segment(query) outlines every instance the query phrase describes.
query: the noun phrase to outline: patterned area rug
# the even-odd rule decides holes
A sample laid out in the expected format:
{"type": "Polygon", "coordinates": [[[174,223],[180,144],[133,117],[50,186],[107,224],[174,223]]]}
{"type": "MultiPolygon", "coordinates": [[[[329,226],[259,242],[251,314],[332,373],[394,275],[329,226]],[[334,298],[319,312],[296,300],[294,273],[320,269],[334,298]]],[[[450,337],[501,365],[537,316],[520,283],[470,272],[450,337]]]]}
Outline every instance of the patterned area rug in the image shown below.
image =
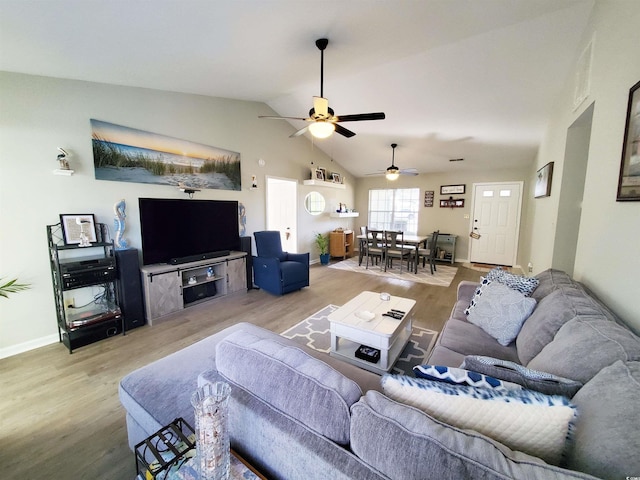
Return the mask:
{"type": "MultiPolygon", "coordinates": [[[[340,307],[333,305],[329,305],[282,333],[281,335],[316,350],[326,353],[330,352],[330,326],[327,316],[340,307]]],[[[428,356],[438,336],[438,332],[418,327],[414,325],[412,331],[412,335],[391,372],[413,376],[412,370],[413,366],[423,364],[428,356]]]]}
{"type": "Polygon", "coordinates": [[[428,267],[423,268],[420,266],[417,274],[407,271],[403,266],[402,274],[396,265],[393,269],[389,269],[385,272],[377,265],[371,266],[367,269],[364,262],[360,267],[358,264],[358,258],[355,256],[345,260],[329,265],[329,268],[351,271],[371,275],[428,284],[437,286],[448,287],[451,283],[457,272],[457,267],[437,264],[437,270],[432,276],[428,267]]]}

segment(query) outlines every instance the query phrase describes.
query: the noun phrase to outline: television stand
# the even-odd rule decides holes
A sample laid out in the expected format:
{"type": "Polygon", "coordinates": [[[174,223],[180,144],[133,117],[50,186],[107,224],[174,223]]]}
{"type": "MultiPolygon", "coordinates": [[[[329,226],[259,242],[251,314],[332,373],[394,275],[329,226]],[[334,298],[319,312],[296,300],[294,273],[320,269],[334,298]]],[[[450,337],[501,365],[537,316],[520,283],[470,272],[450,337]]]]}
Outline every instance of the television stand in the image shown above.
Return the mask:
{"type": "Polygon", "coordinates": [[[247,285],[246,276],[246,252],[231,251],[228,255],[174,265],[166,264],[146,265],[141,268],[143,279],[143,286],[145,305],[145,315],[149,325],[160,322],[166,317],[187,307],[246,290],[247,285]]]}

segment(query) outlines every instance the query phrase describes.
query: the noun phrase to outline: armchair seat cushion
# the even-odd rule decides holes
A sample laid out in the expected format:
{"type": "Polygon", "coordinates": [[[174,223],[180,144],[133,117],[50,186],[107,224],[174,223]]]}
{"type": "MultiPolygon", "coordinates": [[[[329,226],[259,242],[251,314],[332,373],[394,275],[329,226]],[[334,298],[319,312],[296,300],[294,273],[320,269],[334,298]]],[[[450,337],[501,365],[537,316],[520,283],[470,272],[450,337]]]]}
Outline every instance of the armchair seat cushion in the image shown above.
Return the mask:
{"type": "Polygon", "coordinates": [[[284,261],[280,262],[280,266],[284,283],[286,285],[294,283],[304,282],[308,277],[308,266],[298,262],[292,261],[284,261]]]}

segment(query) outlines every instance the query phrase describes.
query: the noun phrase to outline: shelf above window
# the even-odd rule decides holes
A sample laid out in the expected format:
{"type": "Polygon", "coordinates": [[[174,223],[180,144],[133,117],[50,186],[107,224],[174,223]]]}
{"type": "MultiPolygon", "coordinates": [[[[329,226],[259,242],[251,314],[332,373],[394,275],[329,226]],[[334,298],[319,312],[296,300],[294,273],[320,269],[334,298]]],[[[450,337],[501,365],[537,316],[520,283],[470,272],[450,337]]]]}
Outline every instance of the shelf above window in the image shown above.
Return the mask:
{"type": "Polygon", "coordinates": [[[303,183],[304,185],[315,186],[319,186],[332,188],[339,189],[344,189],[347,187],[343,184],[318,180],[310,179],[308,180],[304,180],[303,183]]]}

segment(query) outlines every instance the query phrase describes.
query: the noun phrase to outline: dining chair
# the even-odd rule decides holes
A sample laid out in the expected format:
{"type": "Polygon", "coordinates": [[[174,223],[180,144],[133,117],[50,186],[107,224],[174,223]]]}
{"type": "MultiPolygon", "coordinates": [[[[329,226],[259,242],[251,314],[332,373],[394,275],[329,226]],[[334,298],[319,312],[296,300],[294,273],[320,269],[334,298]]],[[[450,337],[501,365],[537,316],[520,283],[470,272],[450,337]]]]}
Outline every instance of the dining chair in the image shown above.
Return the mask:
{"type": "Polygon", "coordinates": [[[387,267],[393,268],[392,262],[394,258],[398,258],[400,261],[400,273],[402,273],[402,265],[404,260],[407,259],[407,269],[410,270],[410,266],[411,258],[413,254],[414,248],[404,244],[404,233],[401,231],[395,231],[387,230],[384,232],[385,246],[385,272],[387,267]]]}
{"type": "Polygon", "coordinates": [[[366,269],[368,269],[370,256],[375,259],[380,258],[380,266],[381,270],[384,262],[384,230],[370,230],[365,226],[366,244],[365,250],[366,258],[366,269]]]}
{"type": "Polygon", "coordinates": [[[437,242],[439,231],[434,231],[428,244],[428,248],[417,248],[417,257],[416,262],[419,263],[419,259],[422,258],[422,265],[424,269],[427,260],[429,263],[432,276],[436,270],[437,271],[435,260],[436,260],[437,248],[437,242]]]}

